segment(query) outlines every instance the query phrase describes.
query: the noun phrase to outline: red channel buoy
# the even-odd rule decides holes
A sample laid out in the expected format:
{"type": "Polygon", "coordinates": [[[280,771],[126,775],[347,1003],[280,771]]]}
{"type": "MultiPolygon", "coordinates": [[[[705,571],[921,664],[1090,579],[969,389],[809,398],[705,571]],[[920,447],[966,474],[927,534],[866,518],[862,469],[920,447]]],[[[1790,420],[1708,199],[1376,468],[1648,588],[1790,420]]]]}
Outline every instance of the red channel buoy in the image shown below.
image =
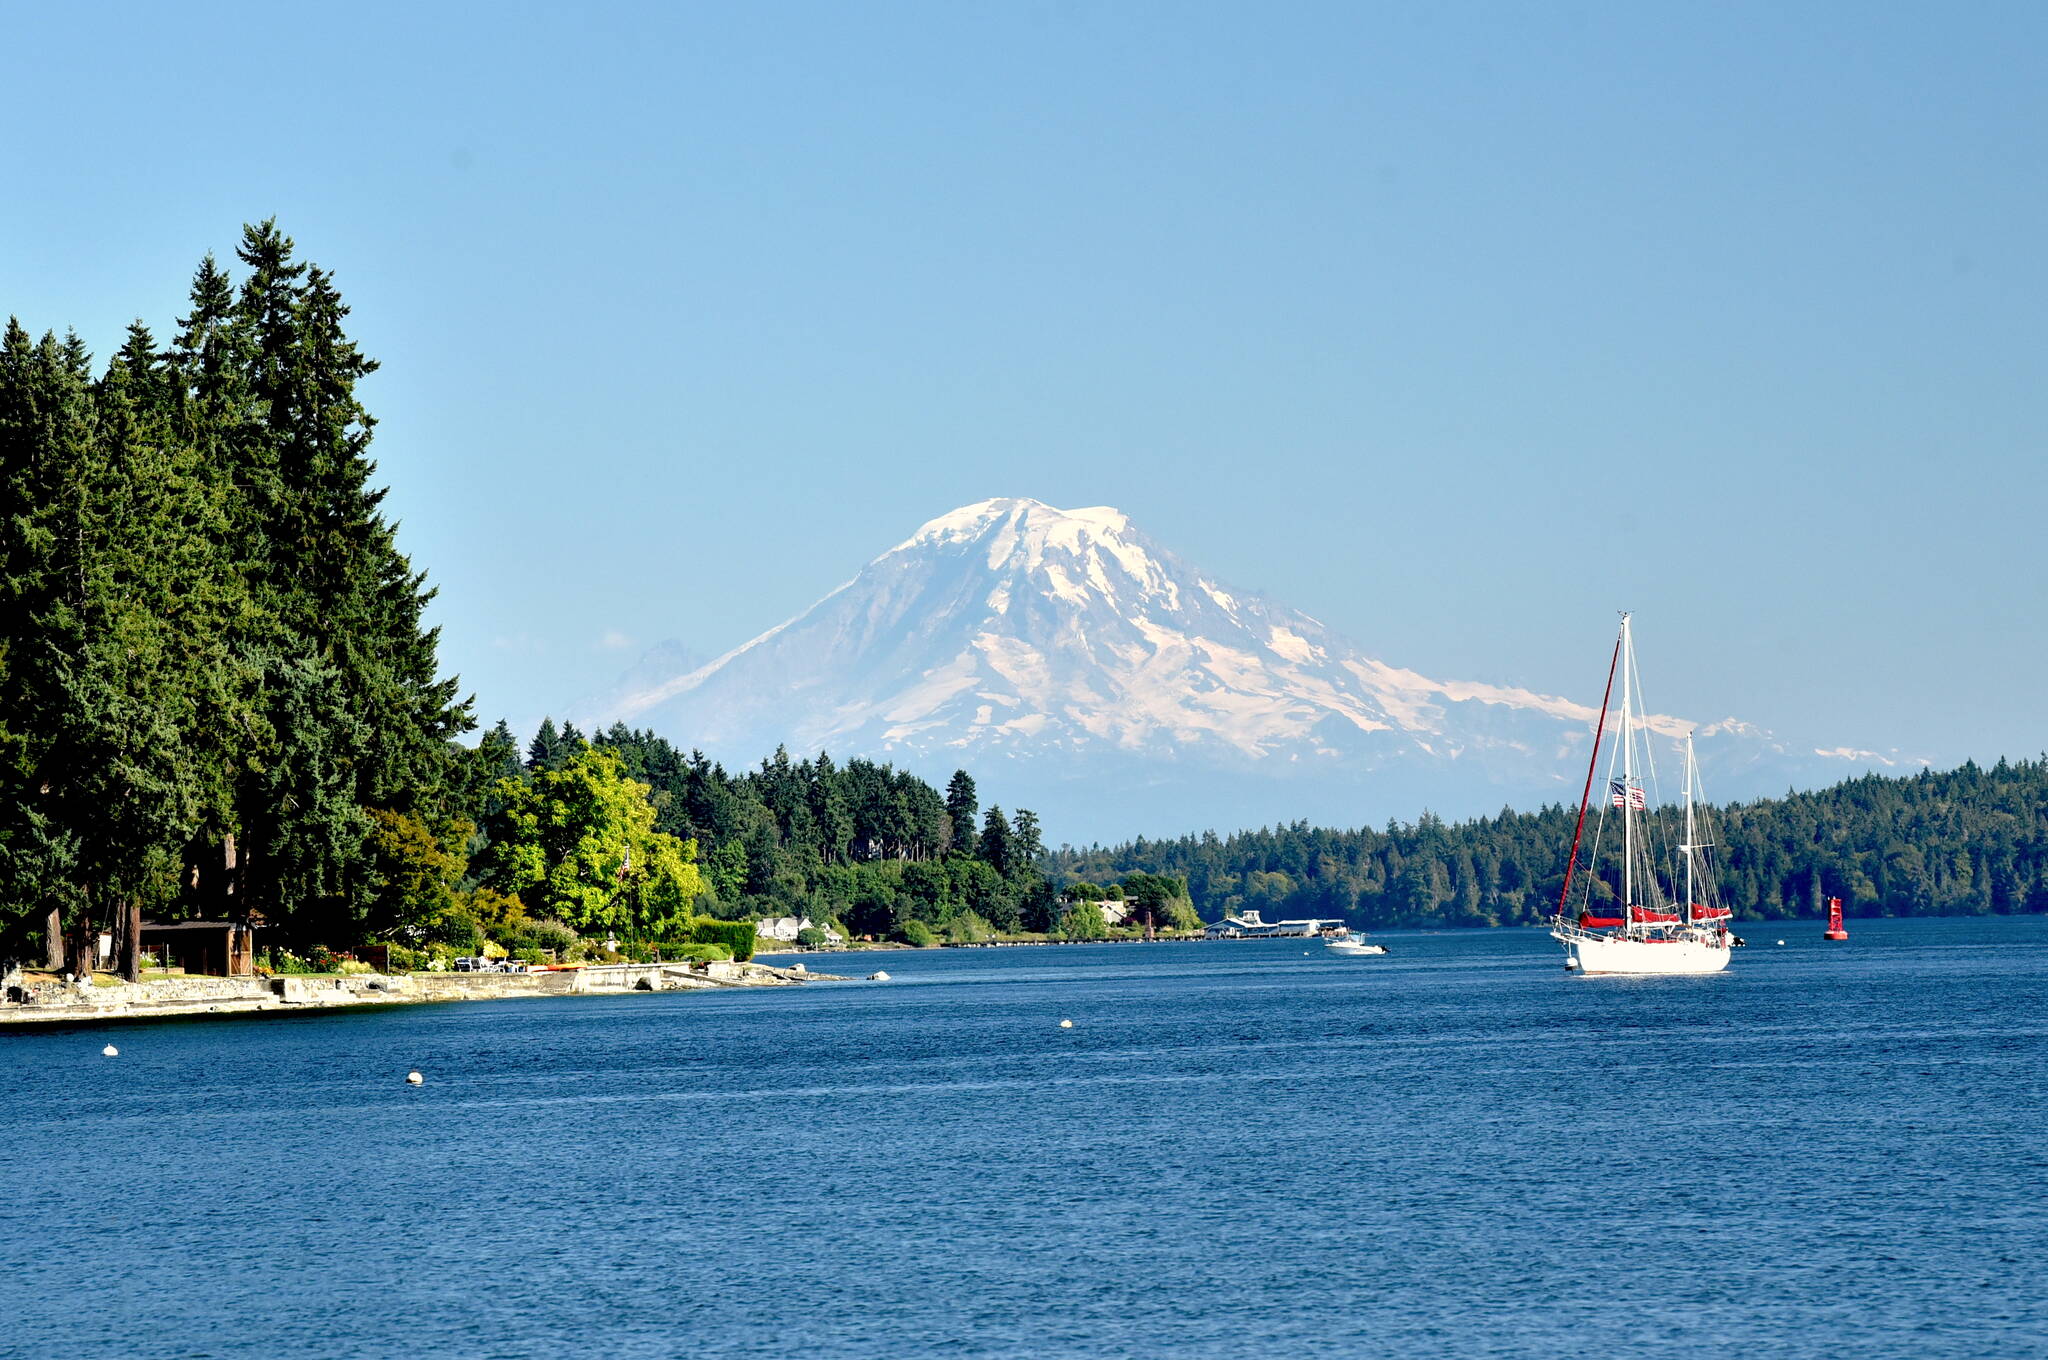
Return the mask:
{"type": "Polygon", "coordinates": [[[1831,896],[1827,901],[1829,909],[1828,925],[1823,938],[1830,941],[1846,941],[1849,937],[1843,922],[1841,898],[1831,896]]]}

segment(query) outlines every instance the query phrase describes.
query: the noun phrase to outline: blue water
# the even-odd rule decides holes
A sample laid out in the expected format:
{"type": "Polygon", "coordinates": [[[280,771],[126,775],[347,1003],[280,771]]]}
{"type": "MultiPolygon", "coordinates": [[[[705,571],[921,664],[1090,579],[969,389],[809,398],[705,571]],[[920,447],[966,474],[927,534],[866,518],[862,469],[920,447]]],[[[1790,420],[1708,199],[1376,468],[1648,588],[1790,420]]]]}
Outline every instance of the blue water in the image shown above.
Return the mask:
{"type": "Polygon", "coordinates": [[[1813,922],[1760,927],[1721,977],[1638,981],[1568,978],[1548,940],[1528,930],[1384,936],[1392,956],[1345,960],[1286,941],[902,953],[849,960],[895,981],[785,990],[546,1000],[1,1036],[0,1354],[167,1357],[1172,1356],[1478,1356],[2011,1357],[2048,1354],[2048,920],[1855,921],[1848,945],[1824,945],[1813,922]]]}

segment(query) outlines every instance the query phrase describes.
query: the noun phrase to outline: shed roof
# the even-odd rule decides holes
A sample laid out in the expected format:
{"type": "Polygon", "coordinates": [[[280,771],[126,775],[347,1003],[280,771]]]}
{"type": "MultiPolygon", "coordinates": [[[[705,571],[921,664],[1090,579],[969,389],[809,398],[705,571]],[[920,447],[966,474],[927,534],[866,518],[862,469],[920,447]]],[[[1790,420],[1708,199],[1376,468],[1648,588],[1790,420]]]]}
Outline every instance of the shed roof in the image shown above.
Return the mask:
{"type": "Polygon", "coordinates": [[[237,928],[253,929],[255,927],[239,922],[217,921],[185,921],[165,923],[144,921],[140,929],[146,932],[204,930],[219,930],[237,928]]]}

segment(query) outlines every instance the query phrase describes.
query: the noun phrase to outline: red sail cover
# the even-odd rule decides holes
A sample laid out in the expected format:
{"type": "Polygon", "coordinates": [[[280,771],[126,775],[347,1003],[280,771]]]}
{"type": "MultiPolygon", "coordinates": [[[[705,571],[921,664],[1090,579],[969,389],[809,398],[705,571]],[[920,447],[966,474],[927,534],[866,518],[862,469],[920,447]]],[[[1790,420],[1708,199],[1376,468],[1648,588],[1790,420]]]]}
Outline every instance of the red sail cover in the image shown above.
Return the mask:
{"type": "Polygon", "coordinates": [[[1708,907],[1696,904],[1692,907],[1692,915],[1695,920],[1728,919],[1732,914],[1731,909],[1708,907]]]}
{"type": "Polygon", "coordinates": [[[1588,929],[1614,929],[1622,927],[1625,923],[1621,918],[1609,917],[1599,917],[1583,913],[1579,917],[1578,923],[1581,928],[1588,929]]]}
{"type": "Polygon", "coordinates": [[[1679,915],[1675,913],[1658,912],[1639,907],[1631,909],[1631,915],[1634,921],[1641,923],[1661,923],[1676,922],[1681,919],[1679,915]]]}

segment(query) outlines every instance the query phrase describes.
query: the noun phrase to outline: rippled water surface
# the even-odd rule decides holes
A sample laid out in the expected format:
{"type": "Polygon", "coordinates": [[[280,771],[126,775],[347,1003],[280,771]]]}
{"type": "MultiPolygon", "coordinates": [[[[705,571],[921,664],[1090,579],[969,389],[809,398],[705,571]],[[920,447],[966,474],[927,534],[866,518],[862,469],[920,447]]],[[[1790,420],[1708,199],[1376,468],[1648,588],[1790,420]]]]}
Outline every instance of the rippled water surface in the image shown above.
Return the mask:
{"type": "Polygon", "coordinates": [[[896,980],[782,990],[526,1001],[0,1037],[1,1354],[167,1357],[1170,1356],[1479,1356],[2012,1357],[2048,1353],[2048,920],[1854,922],[1851,943],[1826,945],[1813,922],[1760,927],[1724,976],[1646,981],[1567,978],[1551,942],[1528,930],[1384,936],[1390,957],[1345,960],[1289,941],[900,953],[845,962],[896,980]]]}

